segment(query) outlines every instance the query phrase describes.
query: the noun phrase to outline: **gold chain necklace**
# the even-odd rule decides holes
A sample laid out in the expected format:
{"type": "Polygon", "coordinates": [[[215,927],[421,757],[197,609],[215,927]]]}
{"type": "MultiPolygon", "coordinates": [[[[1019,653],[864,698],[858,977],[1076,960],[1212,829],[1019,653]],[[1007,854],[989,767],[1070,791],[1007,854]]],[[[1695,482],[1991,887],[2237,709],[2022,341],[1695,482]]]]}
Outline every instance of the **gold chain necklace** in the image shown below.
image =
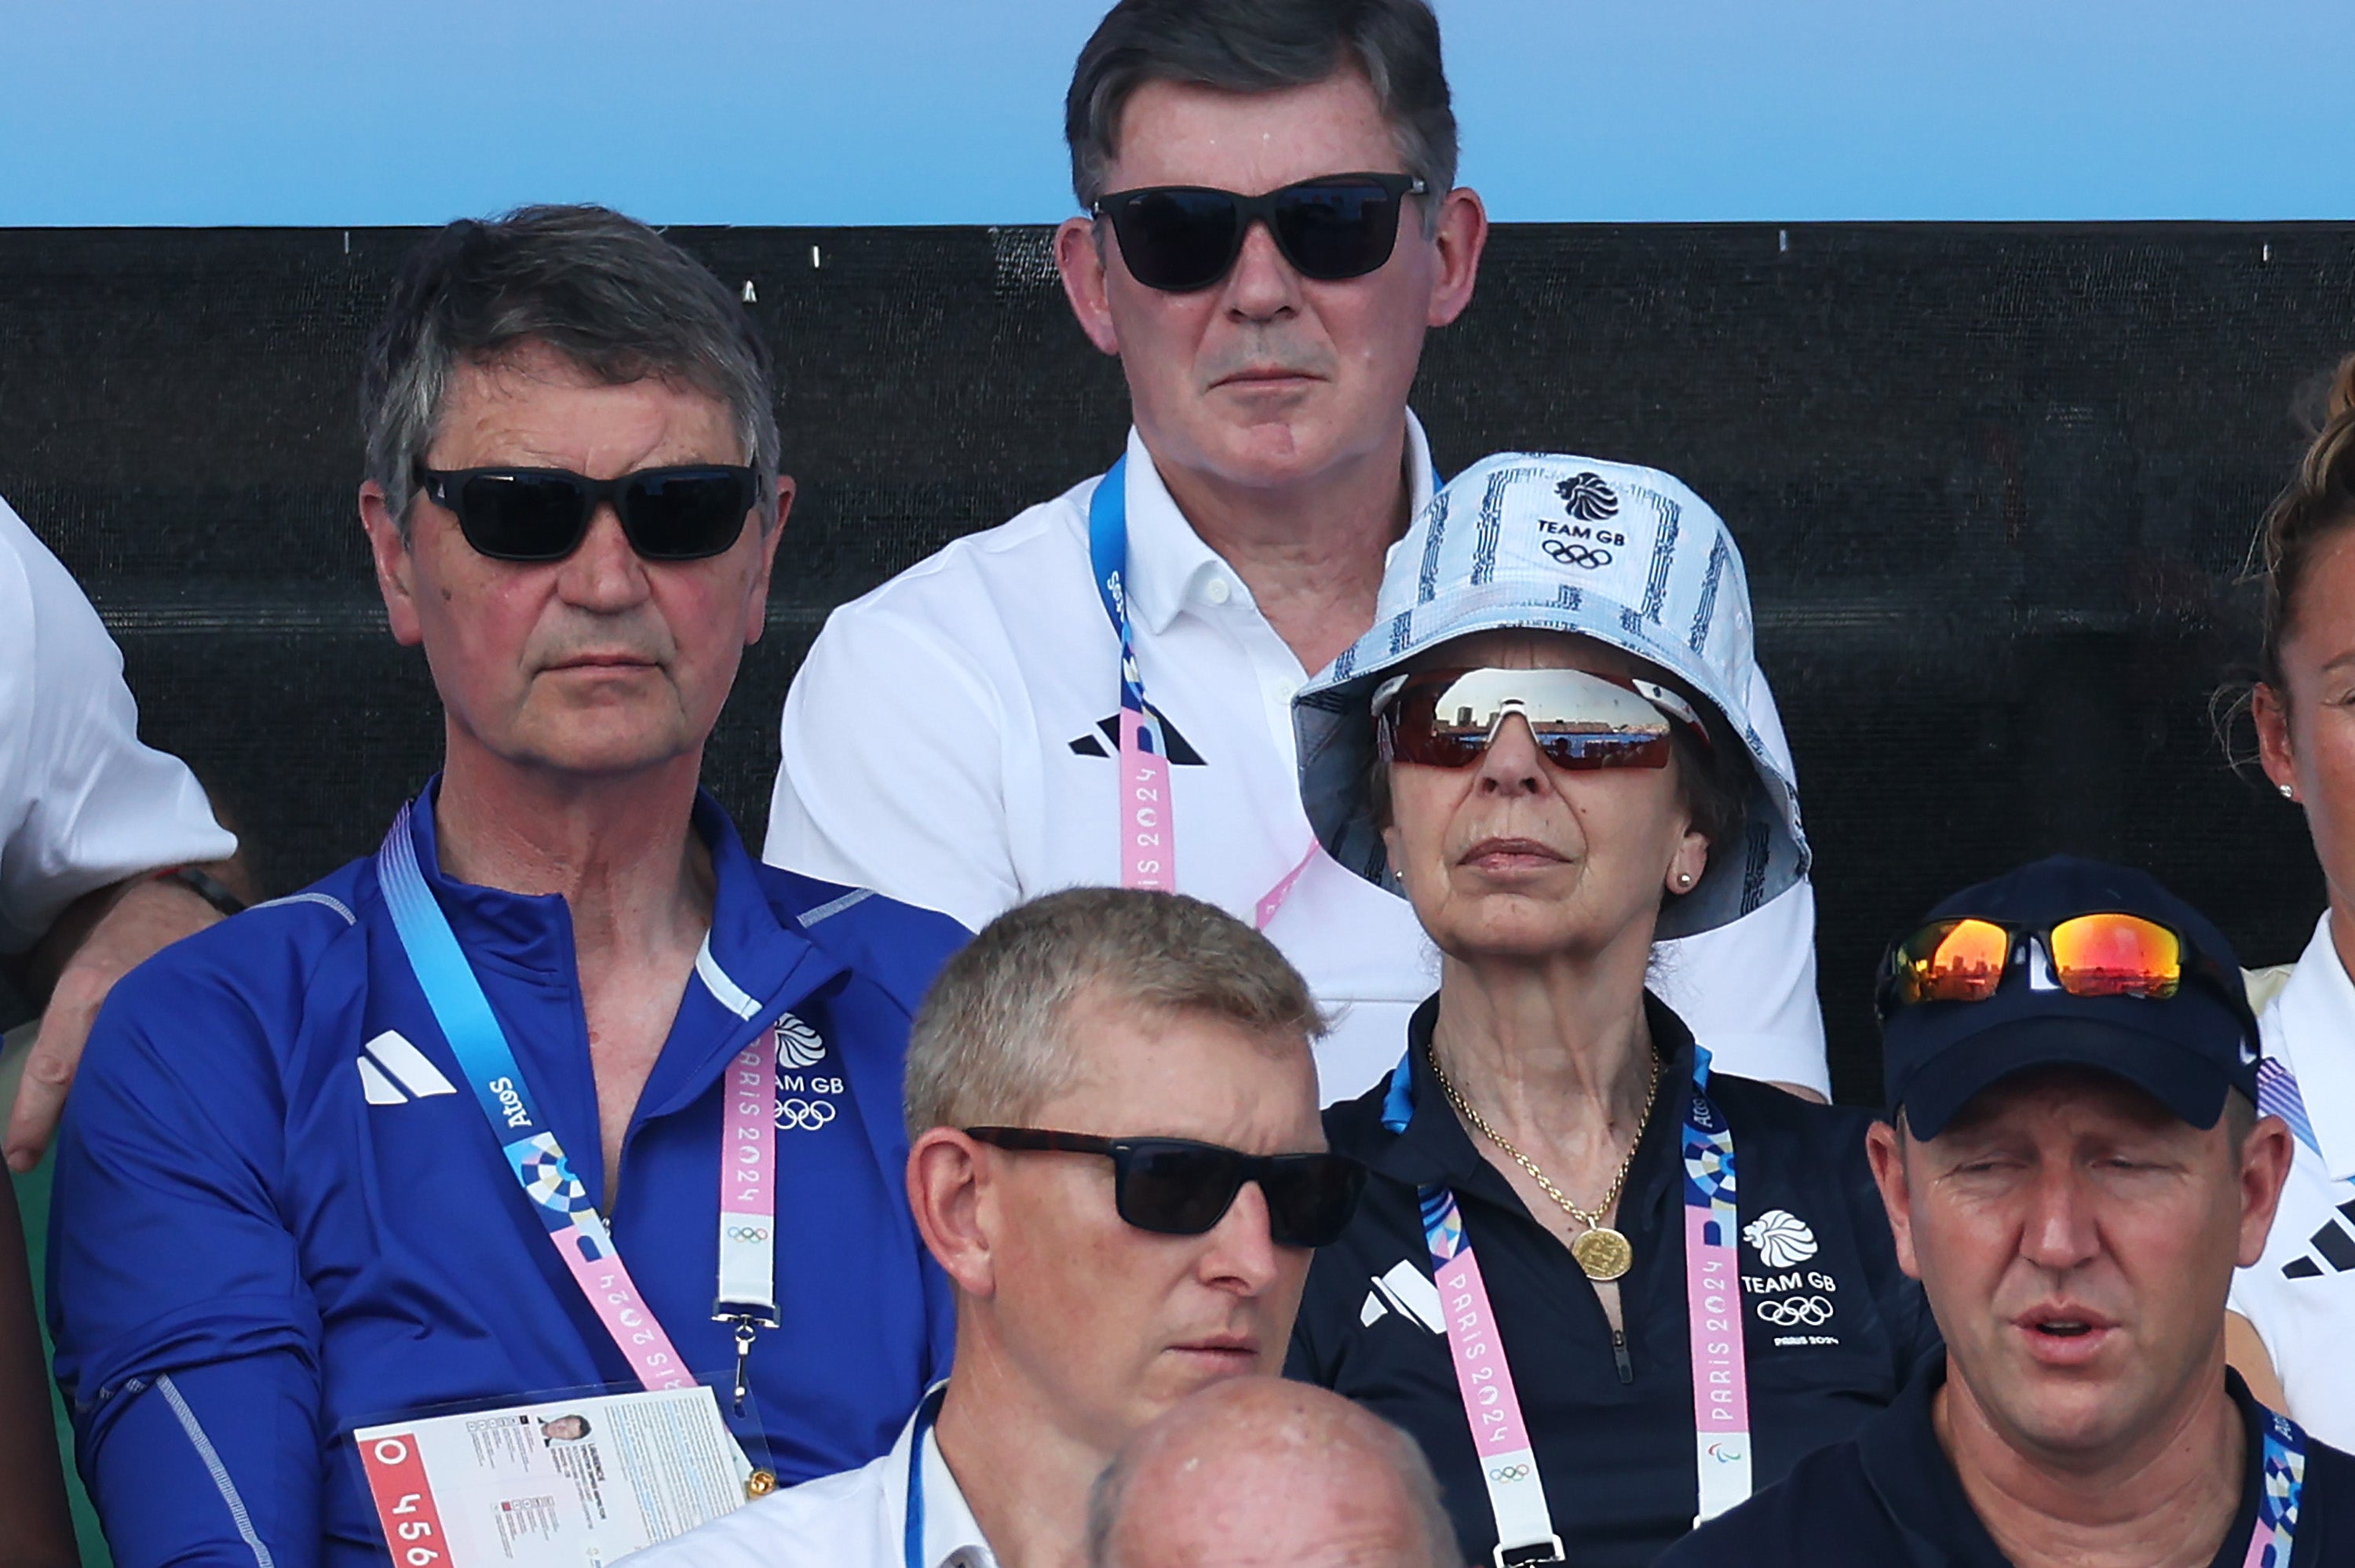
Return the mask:
{"type": "Polygon", "coordinates": [[[1592,1212],[1577,1205],[1528,1157],[1499,1134],[1459,1092],[1441,1066],[1433,1046],[1425,1045],[1430,1066],[1450,1103],[1474,1128],[1517,1163],[1564,1212],[1588,1227],[1571,1241],[1572,1256],[1591,1280],[1612,1281],[1625,1275],[1632,1264],[1632,1247],[1625,1234],[1603,1223],[1603,1216],[1611,1212],[1625,1181],[1654,1107],[1660,1076],[1660,1063],[1657,1053],[1651,1055],[1650,1083],[1633,1140],[1601,1202],[1592,1212]]]}

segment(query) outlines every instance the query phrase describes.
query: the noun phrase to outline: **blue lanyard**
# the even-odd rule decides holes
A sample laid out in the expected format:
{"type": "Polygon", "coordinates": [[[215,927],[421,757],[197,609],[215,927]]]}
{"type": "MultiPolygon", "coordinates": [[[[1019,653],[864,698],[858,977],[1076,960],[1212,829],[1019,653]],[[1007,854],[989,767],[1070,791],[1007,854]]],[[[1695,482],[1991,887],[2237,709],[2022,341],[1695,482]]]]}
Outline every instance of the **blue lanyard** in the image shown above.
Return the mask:
{"type": "Polygon", "coordinates": [[[1125,453],[1101,479],[1089,503],[1089,538],[1092,570],[1100,599],[1120,643],[1121,706],[1139,715],[1146,733],[1145,748],[1156,756],[1167,756],[1159,717],[1147,704],[1134,643],[1125,580],[1127,534],[1125,516],[1125,453]]]}
{"type": "Polygon", "coordinates": [[[404,804],[378,855],[378,878],[402,948],[432,1013],[520,1181],[533,1198],[536,1211],[552,1234],[568,1226],[581,1212],[595,1213],[554,1135],[535,1107],[532,1093],[496,1015],[448,921],[423,878],[414,847],[410,822],[412,807],[404,804]]]}
{"type": "Polygon", "coordinates": [[[537,1109],[527,1080],[417,860],[411,828],[412,805],[403,806],[377,856],[378,881],[403,950],[438,1026],[449,1044],[516,1178],[589,1304],[645,1387],[651,1389],[684,1388],[694,1382],[658,1319],[631,1279],[601,1214],[570,1168],[565,1150],[537,1109]]]}
{"type": "Polygon", "coordinates": [[[2306,1437],[2302,1429],[2286,1416],[2266,1410],[2257,1515],[2243,1568],[2289,1568],[2294,1550],[2294,1532],[2300,1508],[2305,1464],[2306,1437]]]}
{"type": "Polygon", "coordinates": [[[928,1568],[923,1554],[924,1520],[922,1477],[925,1443],[935,1421],[946,1389],[945,1382],[930,1391],[919,1406],[912,1422],[909,1451],[909,1473],[904,1528],[904,1558],[906,1568],[928,1568]]]}

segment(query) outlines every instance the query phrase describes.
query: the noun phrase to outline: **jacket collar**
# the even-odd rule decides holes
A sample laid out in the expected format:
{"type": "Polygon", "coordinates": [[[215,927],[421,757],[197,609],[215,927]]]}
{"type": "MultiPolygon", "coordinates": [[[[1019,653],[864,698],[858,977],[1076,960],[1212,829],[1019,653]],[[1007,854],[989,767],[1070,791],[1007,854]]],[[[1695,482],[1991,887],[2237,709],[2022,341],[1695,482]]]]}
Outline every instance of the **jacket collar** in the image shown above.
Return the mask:
{"type": "MultiPolygon", "coordinates": [[[[1200,538],[1168,492],[1140,432],[1132,426],[1127,439],[1124,496],[1128,537],[1127,586],[1139,628],[1156,636],[1165,634],[1180,611],[1195,601],[1207,577],[1223,576],[1235,599],[1250,603],[1250,590],[1227,563],[1200,538]]],[[[1406,414],[1405,471],[1410,491],[1410,517],[1419,514],[1432,499],[1433,471],[1427,436],[1411,409],[1406,414]]]]}
{"type": "Polygon", "coordinates": [[[2328,1175],[2335,1180],[2355,1179],[2355,987],[2338,954],[2327,910],[2290,977],[2260,1022],[2266,1053],[2287,1065],[2296,1077],[2306,1114],[2328,1175]]]}
{"type": "MultiPolygon", "coordinates": [[[[771,902],[753,861],[716,798],[699,788],[692,810],[692,826],[710,854],[716,881],[711,924],[696,960],[696,976],[681,1003],[682,1016],[700,999],[734,1017],[734,1026],[698,1034],[689,1048],[677,1029],[647,1083],[640,1115],[666,1115],[695,1098],[753,1031],[847,974],[843,966],[813,943],[793,915],[771,902]]],[[[408,817],[421,871],[472,965],[527,981],[579,991],[576,953],[569,905],[558,895],[531,895],[459,881],[444,874],[438,860],[438,774],[427,784],[408,817]]]]}

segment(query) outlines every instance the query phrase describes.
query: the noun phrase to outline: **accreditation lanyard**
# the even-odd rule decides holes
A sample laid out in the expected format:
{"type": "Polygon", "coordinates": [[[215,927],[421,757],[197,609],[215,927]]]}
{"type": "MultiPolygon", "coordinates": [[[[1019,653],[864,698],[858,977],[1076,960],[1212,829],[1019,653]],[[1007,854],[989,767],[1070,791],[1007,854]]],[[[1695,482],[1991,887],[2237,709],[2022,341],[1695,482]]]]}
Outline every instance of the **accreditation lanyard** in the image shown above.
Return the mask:
{"type": "Polygon", "coordinates": [[[2266,1410],[2257,1515],[2243,1568],[2287,1568],[2291,1563],[2304,1478],[2306,1441],[2304,1430],[2285,1415],[2266,1410]]]}
{"type": "MultiPolygon", "coordinates": [[[[1700,1521],[1714,1517],[1750,1496],[1752,1465],[1736,1236],[1738,1232],[1733,1143],[1730,1127],[1705,1093],[1710,1054],[1696,1044],[1692,1089],[1682,1130],[1687,1300],[1690,1336],[1700,1521]]],[[[1497,1530],[1497,1567],[1565,1561],[1489,1297],[1451,1187],[1436,1183],[1419,1188],[1419,1208],[1458,1388],[1497,1530]]],[[[1384,1126],[1402,1134],[1414,1108],[1412,1046],[1392,1075],[1385,1103],[1384,1126]]]]}
{"type": "MultiPolygon", "coordinates": [[[[1121,689],[1118,747],[1122,886],[1174,892],[1177,842],[1167,748],[1160,716],[1147,703],[1135,646],[1126,587],[1125,453],[1098,482],[1089,506],[1090,564],[1101,600],[1119,641],[1121,689]]],[[[1316,854],[1314,838],[1299,861],[1257,901],[1255,927],[1263,930],[1276,916],[1316,854]]]]}
{"type": "Polygon", "coordinates": [[[903,1531],[904,1568],[929,1568],[923,1556],[924,1510],[922,1478],[925,1444],[938,1414],[946,1388],[945,1382],[932,1388],[921,1403],[912,1421],[908,1455],[908,1477],[903,1531]]]}
{"type": "MultiPolygon", "coordinates": [[[[695,1381],[654,1312],[635,1287],[602,1219],[543,1116],[504,1032],[419,865],[410,827],[412,806],[403,806],[378,854],[378,879],[407,959],[523,1191],[582,1293],[644,1387],[659,1391],[690,1386],[695,1381]]],[[[743,1404],[743,1357],[751,1338],[748,1315],[773,1325],[774,1135],[775,1034],[764,1029],[758,1043],[739,1053],[728,1071],[722,1131],[730,1150],[720,1161],[719,1304],[738,1324],[737,1408],[743,1404]]]]}

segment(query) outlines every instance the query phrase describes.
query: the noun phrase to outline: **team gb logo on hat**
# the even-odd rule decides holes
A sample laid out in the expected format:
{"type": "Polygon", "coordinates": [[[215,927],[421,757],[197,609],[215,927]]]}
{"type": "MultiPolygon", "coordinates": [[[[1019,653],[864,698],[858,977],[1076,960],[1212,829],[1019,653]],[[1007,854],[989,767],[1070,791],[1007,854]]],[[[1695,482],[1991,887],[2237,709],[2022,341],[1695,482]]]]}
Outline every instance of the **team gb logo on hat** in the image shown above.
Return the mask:
{"type": "Polygon", "coordinates": [[[1559,482],[1555,487],[1571,517],[1566,521],[1540,517],[1540,546],[1554,561],[1590,571],[1612,565],[1615,550],[1625,546],[1625,535],[1616,529],[1595,526],[1617,516],[1620,503],[1615,491],[1597,473],[1588,470],[1559,482]]]}

